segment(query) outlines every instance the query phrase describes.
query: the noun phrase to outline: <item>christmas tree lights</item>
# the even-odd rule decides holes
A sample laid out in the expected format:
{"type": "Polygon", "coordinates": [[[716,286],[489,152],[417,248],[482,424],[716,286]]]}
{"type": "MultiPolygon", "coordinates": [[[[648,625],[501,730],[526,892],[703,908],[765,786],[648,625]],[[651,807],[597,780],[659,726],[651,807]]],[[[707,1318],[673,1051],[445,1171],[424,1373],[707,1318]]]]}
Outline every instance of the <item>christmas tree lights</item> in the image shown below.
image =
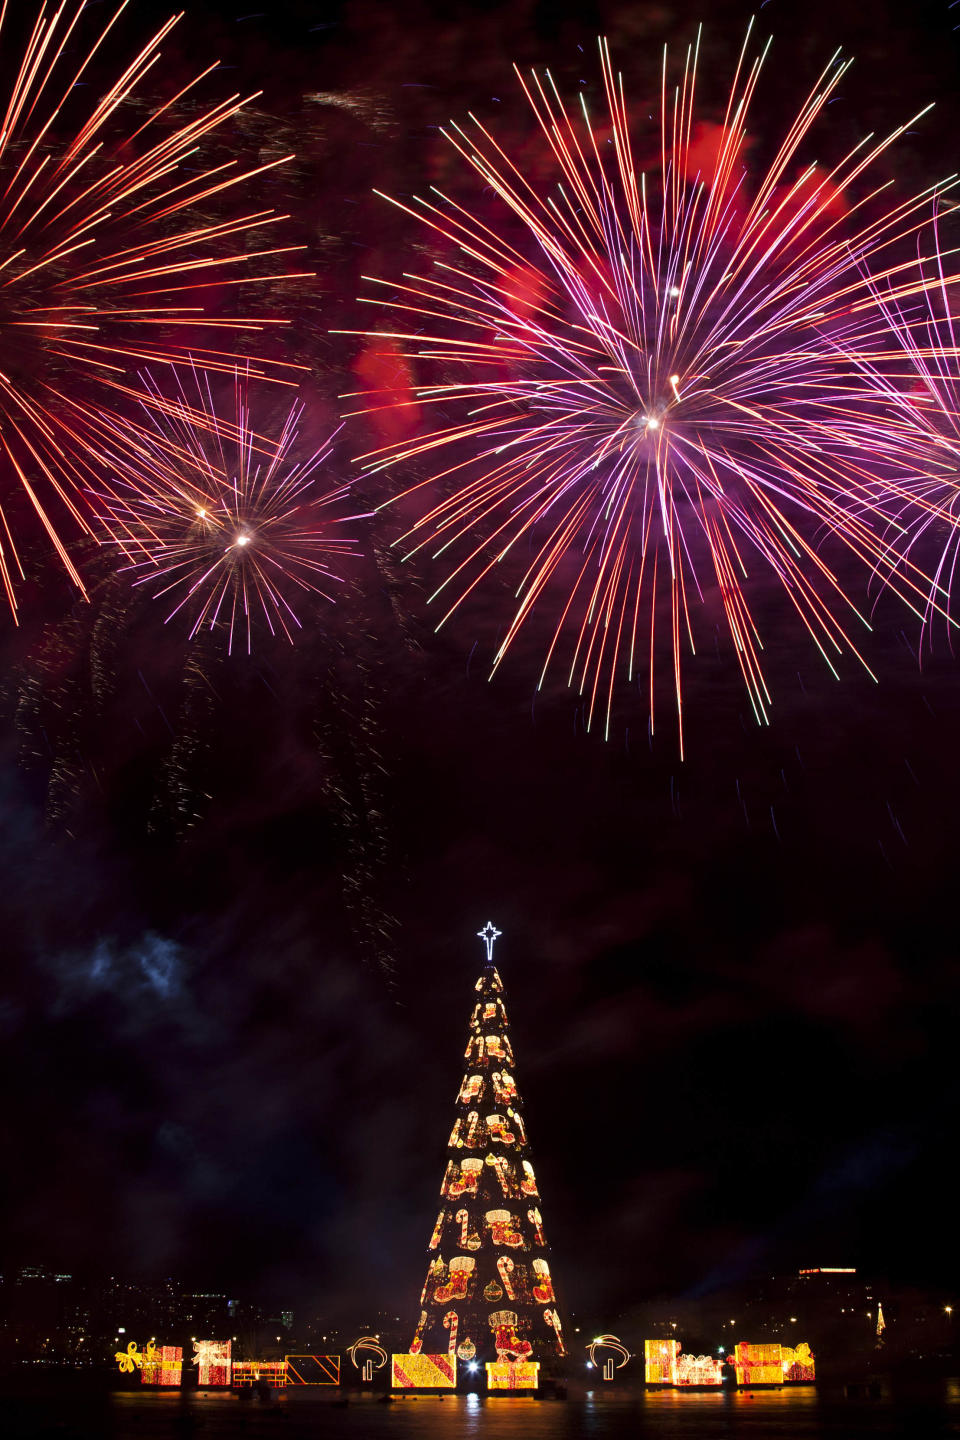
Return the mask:
{"type": "MultiPolygon", "coordinates": [[[[541,1212],[540,1197],[514,1075],[515,1059],[509,1035],[502,980],[493,962],[493,946],[500,933],[490,922],[478,933],[486,948],[486,962],[475,987],[477,998],[472,1011],[465,1054],[467,1068],[456,1098],[456,1116],[449,1136],[447,1164],[441,1188],[441,1206],[429,1243],[429,1266],[421,1297],[420,1315],[409,1354],[486,1364],[489,1388],[528,1389],[536,1386],[539,1363],[564,1356],[565,1346],[541,1212]]],[[[403,1358],[395,1357],[408,1377],[412,1369],[403,1358]]]]}

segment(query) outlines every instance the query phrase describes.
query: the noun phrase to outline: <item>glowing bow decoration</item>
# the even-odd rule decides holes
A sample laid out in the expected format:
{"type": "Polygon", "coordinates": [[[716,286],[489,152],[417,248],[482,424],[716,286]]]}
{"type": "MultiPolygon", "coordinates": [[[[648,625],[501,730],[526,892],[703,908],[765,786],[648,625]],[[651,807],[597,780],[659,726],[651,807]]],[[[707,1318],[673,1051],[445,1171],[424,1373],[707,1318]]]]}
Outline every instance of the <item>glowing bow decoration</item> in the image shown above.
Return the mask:
{"type": "Polygon", "coordinates": [[[115,1352],[115,1357],[120,1373],[132,1373],[134,1369],[142,1367],[144,1356],[138,1349],[136,1341],[130,1341],[125,1351],[115,1352]]]}
{"type": "Polygon", "coordinates": [[[135,1368],[140,1369],[145,1365],[155,1365],[160,1363],[161,1355],[152,1337],[143,1352],[138,1351],[136,1341],[130,1341],[125,1351],[116,1352],[114,1357],[121,1373],[132,1373],[135,1368]]]}

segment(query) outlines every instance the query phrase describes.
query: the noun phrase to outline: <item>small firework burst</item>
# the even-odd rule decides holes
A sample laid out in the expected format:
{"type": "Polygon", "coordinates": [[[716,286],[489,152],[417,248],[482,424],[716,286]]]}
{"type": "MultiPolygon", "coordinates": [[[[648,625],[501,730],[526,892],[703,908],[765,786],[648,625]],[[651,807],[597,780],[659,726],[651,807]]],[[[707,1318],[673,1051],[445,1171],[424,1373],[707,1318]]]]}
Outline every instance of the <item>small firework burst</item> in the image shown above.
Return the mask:
{"type": "Polygon", "coordinates": [[[167,605],[167,620],[185,616],[191,638],[202,628],[225,630],[230,653],[239,636],[249,653],[257,625],[292,642],[302,623],[297,606],[310,597],[333,601],[341,581],[340,562],[358,553],[356,541],[343,535],[340,526],[362,517],[342,513],[350,485],[321,488],[322,467],[331,454],[333,435],[306,458],[298,458],[302,402],[294,402],[273,439],[258,434],[250,424],[247,375],[236,372],[229,408],[216,403],[209,375],[195,371],[190,395],[177,376],[172,397],[164,394],[152,375],[143,376],[145,396],[141,420],[135,424],[100,418],[100,446],[113,478],[93,496],[93,504],[124,557],[123,569],[134,583],[167,605]]]}
{"type": "MultiPolygon", "coordinates": [[[[385,341],[436,378],[408,393],[386,391],[382,405],[433,407],[445,420],[429,433],[383,446],[362,459],[370,472],[411,461],[431,472],[402,495],[422,497],[421,514],[400,544],[444,559],[445,620],[501,565],[516,595],[492,668],[496,670],[537,611],[548,625],[542,680],[565,649],[567,681],[586,696],[586,716],[609,725],[617,682],[631,682],[648,691],[651,724],[660,661],[669,669],[683,748],[683,651],[695,649],[695,604],[702,600],[726,625],[757,721],[767,720],[770,702],[755,593],[769,576],[831,668],[845,650],[862,660],[852,629],[865,623],[823,538],[871,568],[884,553],[883,522],[869,502],[878,482],[907,465],[916,433],[862,368],[890,361],[890,325],[872,287],[901,303],[924,288],[902,245],[929,227],[931,189],[895,200],[863,178],[902,131],[862,141],[827,170],[805,161],[801,150],[848,68],[834,56],[809,94],[766,170],[750,178],[747,122],[767,51],[751,59],[749,31],[720,125],[697,119],[697,46],[672,83],[665,54],[658,126],[645,142],[632,131],[622,80],[601,43],[606,115],[567,108],[549,76],[520,82],[537,119],[554,184],[516,161],[477,120],[446,135],[485,187],[473,206],[442,194],[398,206],[431,230],[438,255],[432,267],[382,291],[382,303],[409,326],[385,331],[385,341]]],[[[907,556],[894,583],[907,604],[923,605],[924,583],[907,556]]]]}
{"type": "MultiPolygon", "coordinates": [[[[225,193],[288,156],[250,171],[223,154],[205,158],[218,133],[247,102],[237,96],[209,105],[194,98],[217,61],[181,84],[161,83],[161,47],[179,17],[167,21],[116,74],[103,78],[104,53],[115,44],[124,3],[99,27],[85,16],[88,4],[64,2],[52,8],[42,5],[31,21],[23,7],[0,5],[0,40],[14,79],[0,104],[0,580],[16,616],[15,578],[22,573],[17,534],[39,524],[75,585],[85,588],[60,532],[65,521],[74,534],[92,528],[81,497],[91,480],[91,463],[77,430],[72,407],[90,384],[119,398],[127,389],[126,371],[145,362],[185,362],[189,353],[209,369],[233,369],[236,339],[282,322],[261,315],[232,316],[222,301],[238,283],[276,279],[292,246],[274,244],[270,234],[282,216],[265,209],[218,214],[225,193]],[[210,286],[220,297],[211,308],[210,286]]],[[[290,368],[263,362],[262,368],[280,375],[290,368]]]]}

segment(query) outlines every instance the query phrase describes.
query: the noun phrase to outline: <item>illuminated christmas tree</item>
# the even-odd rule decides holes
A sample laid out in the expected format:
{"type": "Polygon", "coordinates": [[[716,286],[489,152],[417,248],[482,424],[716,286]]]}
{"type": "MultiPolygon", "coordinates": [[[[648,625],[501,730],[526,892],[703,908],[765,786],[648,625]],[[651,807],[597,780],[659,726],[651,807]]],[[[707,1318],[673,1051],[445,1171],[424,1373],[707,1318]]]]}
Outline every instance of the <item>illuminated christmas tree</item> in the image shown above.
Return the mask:
{"type": "Polygon", "coordinates": [[[493,963],[493,945],[499,934],[490,921],[479,934],[486,947],[486,963],[476,984],[477,1000],[470,1020],[465,1073],[456,1101],[456,1117],[448,1144],[448,1162],[441,1190],[441,1207],[429,1246],[430,1262],[421,1297],[421,1313],[410,1351],[456,1356],[461,1362],[517,1362],[554,1360],[565,1352],[540,1208],[541,1202],[514,1077],[514,1062],[501,979],[493,963]]]}

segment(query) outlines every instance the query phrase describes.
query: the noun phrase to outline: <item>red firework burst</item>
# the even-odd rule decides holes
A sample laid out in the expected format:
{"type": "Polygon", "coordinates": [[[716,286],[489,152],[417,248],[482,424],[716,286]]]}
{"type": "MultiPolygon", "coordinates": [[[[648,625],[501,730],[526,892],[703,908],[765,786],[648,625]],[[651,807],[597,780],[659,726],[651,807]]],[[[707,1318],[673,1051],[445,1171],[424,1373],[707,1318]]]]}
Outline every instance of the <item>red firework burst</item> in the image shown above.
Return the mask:
{"type": "MultiPolygon", "coordinates": [[[[404,541],[445,561],[446,618],[500,565],[512,576],[516,604],[492,666],[495,671],[537,610],[550,628],[541,678],[566,649],[566,677],[608,729],[617,681],[648,687],[651,724],[662,628],[683,747],[683,651],[695,649],[695,601],[708,599],[724,619],[757,721],[766,721],[771,701],[752,589],[771,577],[831,668],[845,649],[862,658],[850,631],[863,620],[821,543],[826,534],[870,567],[884,554],[883,520],[871,502],[878,483],[919,457],[916,431],[862,368],[888,363],[894,341],[874,286],[899,303],[925,287],[902,243],[930,224],[930,191],[892,199],[864,178],[905,126],[881,140],[864,139],[826,171],[802,160],[802,147],[839,85],[847,65],[834,56],[805,100],[765,172],[752,181],[746,168],[747,123],[767,51],[751,60],[748,32],[721,125],[696,120],[697,48],[690,50],[674,84],[664,55],[660,116],[640,165],[622,80],[601,43],[606,113],[595,124],[584,102],[567,108],[549,76],[520,82],[540,126],[553,184],[521,168],[478,121],[446,136],[484,185],[484,214],[441,193],[399,207],[429,228],[438,246],[437,262],[375,299],[409,322],[387,338],[432,379],[408,395],[387,393],[382,404],[434,406],[446,417],[432,432],[385,446],[362,459],[370,470],[426,461],[431,475],[403,495],[431,495],[404,541]]],[[[922,606],[927,590],[907,558],[895,582],[906,602],[922,606]]]]}
{"type": "Polygon", "coordinates": [[[65,518],[84,530],[90,529],[80,496],[92,481],[91,461],[75,428],[72,406],[88,381],[122,395],[131,364],[194,358],[208,368],[231,369],[236,360],[230,338],[286,322],[261,316],[241,319],[205,313],[203,289],[281,277],[255,272],[298,247],[273,245],[270,231],[282,217],[271,210],[249,211],[224,220],[213,215],[223,193],[283,160],[247,172],[234,160],[204,163],[205,142],[248,102],[236,96],[212,105],[195,100],[197,89],[217,66],[215,61],[180,86],[160,82],[161,46],[179,17],[170,20],[121,66],[101,93],[103,54],[114,47],[123,4],[106,22],[91,29],[82,3],[42,6],[21,41],[4,35],[13,22],[5,0],[0,11],[0,42],[12,77],[6,99],[0,98],[0,296],[0,578],[15,616],[15,578],[22,571],[15,537],[23,524],[38,520],[75,585],[84,588],[59,531],[65,518]]]}

